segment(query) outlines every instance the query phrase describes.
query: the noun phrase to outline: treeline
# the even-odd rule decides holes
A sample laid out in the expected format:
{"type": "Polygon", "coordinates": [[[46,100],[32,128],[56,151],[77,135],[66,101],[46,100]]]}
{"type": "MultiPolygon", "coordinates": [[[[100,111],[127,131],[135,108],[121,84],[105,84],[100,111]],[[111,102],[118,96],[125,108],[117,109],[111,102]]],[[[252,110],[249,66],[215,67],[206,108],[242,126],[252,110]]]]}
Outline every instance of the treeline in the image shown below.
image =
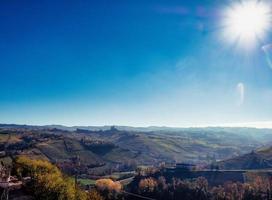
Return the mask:
{"type": "Polygon", "coordinates": [[[203,177],[190,180],[183,180],[174,178],[170,180],[163,176],[155,176],[158,171],[154,169],[145,169],[145,172],[139,170],[131,183],[124,188],[122,186],[118,181],[115,182],[110,179],[101,179],[96,181],[96,186],[89,191],[85,191],[69,177],[64,175],[56,166],[47,161],[35,160],[25,157],[18,157],[15,162],[13,174],[16,174],[19,178],[30,177],[30,181],[25,186],[25,190],[37,200],[138,200],[140,196],[158,200],[243,200],[272,200],[272,181],[267,178],[253,177],[251,183],[240,183],[226,182],[224,185],[215,187],[210,187],[207,180],[203,177]]]}
{"type": "MultiPolygon", "coordinates": [[[[208,182],[204,177],[200,177],[196,179],[192,180],[188,180],[172,179],[171,181],[167,181],[165,177],[161,176],[157,178],[150,176],[146,176],[138,175],[130,185],[129,191],[133,193],[158,200],[224,200],[272,200],[272,182],[268,179],[259,177],[255,177],[254,181],[250,183],[239,183],[227,182],[222,186],[213,187],[209,187],[208,182]]],[[[134,200],[131,196],[129,199],[134,200]]]]}

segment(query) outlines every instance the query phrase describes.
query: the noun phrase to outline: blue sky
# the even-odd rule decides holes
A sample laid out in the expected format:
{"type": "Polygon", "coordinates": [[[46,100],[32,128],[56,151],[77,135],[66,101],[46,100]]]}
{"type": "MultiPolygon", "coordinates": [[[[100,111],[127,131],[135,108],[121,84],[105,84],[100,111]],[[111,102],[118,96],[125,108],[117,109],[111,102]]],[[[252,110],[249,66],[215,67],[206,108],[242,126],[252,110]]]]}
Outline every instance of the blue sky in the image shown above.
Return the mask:
{"type": "Polygon", "coordinates": [[[1,72],[0,85],[0,123],[38,124],[91,125],[116,124],[121,125],[144,126],[154,125],[163,126],[202,126],[253,122],[272,121],[272,71],[261,48],[272,41],[271,37],[262,38],[253,49],[237,48],[234,43],[229,43],[222,35],[222,12],[235,1],[216,1],[212,0],[192,1],[132,0],[66,1],[3,0],[0,4],[0,50],[1,54],[0,65],[1,72]]]}

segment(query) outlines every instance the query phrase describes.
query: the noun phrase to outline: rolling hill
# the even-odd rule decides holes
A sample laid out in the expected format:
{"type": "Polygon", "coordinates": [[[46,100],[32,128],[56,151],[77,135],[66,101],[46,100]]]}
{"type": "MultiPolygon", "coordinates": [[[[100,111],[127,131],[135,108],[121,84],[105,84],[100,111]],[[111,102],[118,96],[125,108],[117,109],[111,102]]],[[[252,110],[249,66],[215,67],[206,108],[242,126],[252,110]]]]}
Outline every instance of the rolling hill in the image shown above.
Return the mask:
{"type": "Polygon", "coordinates": [[[219,162],[219,167],[222,169],[272,169],[272,147],[265,147],[244,155],[229,159],[219,162]]]}
{"type": "MultiPolygon", "coordinates": [[[[207,164],[217,160],[223,160],[229,159],[246,154],[257,148],[268,145],[272,140],[272,130],[268,129],[228,128],[190,128],[186,129],[159,127],[140,128],[128,127],[95,127],[81,127],[47,126],[7,125],[0,125],[0,149],[7,152],[8,156],[13,156],[22,154],[30,157],[46,159],[65,167],[72,163],[75,157],[79,157],[82,165],[82,170],[86,173],[101,173],[108,170],[122,170],[125,168],[132,168],[136,165],[157,165],[162,162],[170,163],[175,162],[183,162],[207,164]]],[[[246,166],[237,164],[235,167],[246,166]]],[[[226,168],[228,161],[224,161],[226,168]]],[[[68,170],[72,170],[72,164],[68,170]]],[[[268,152],[265,158],[268,159],[268,152]]],[[[266,166],[266,162],[262,165],[266,166]]]]}

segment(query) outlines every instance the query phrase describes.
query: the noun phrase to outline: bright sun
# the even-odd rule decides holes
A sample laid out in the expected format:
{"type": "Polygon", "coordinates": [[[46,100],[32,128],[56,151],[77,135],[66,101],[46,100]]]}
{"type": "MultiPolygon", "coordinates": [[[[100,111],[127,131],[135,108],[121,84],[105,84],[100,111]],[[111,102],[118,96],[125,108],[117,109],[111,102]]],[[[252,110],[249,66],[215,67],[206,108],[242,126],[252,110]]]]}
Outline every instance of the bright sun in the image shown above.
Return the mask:
{"type": "Polygon", "coordinates": [[[271,27],[271,8],[266,4],[260,1],[241,1],[236,4],[231,6],[230,8],[226,10],[224,21],[224,33],[226,38],[243,46],[248,47],[254,45],[259,40],[264,38],[271,27]]]}

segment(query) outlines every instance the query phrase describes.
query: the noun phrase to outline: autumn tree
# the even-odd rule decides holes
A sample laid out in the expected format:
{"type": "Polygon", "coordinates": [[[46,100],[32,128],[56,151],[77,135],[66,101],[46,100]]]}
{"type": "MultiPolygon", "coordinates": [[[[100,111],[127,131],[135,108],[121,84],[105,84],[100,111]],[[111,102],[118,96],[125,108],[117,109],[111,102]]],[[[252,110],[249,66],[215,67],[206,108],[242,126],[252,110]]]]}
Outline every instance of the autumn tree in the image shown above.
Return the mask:
{"type": "Polygon", "coordinates": [[[96,189],[91,189],[88,194],[88,200],[104,200],[104,199],[96,189]]]}
{"type": "Polygon", "coordinates": [[[35,199],[52,200],[76,200],[78,199],[83,200],[87,200],[87,194],[83,191],[78,188],[76,189],[73,181],[67,177],[64,176],[59,169],[48,161],[40,160],[35,160],[24,156],[21,156],[16,159],[15,164],[16,171],[19,176],[30,176],[31,180],[28,185],[27,185],[33,195],[34,195],[35,199]]]}
{"type": "Polygon", "coordinates": [[[98,180],[97,180],[95,185],[98,191],[100,191],[106,199],[119,199],[121,195],[122,185],[121,186],[120,182],[111,180],[112,179],[100,179],[98,180]]]}

